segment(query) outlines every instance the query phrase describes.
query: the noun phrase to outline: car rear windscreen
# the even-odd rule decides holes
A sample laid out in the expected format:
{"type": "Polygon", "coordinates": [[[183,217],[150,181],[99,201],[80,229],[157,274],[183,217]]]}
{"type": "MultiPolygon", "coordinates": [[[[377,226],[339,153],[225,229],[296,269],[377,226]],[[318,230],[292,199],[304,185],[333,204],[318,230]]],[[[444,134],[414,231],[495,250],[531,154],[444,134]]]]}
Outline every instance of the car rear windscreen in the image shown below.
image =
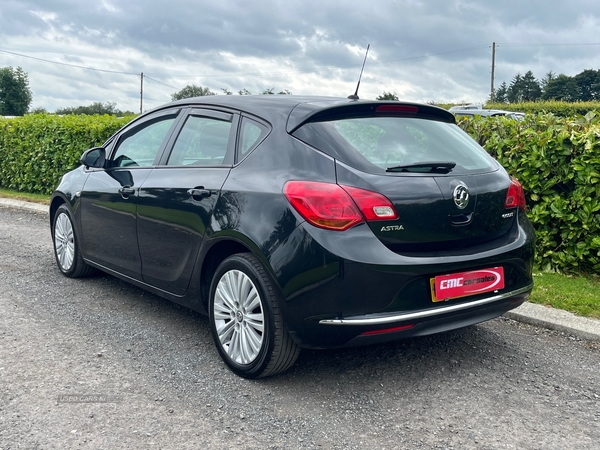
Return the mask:
{"type": "MultiPolygon", "coordinates": [[[[384,173],[389,168],[432,162],[452,162],[457,163],[451,173],[469,173],[490,171],[496,168],[494,161],[483,148],[455,124],[412,117],[378,117],[347,118],[318,122],[306,123],[294,132],[293,136],[345,163],[360,170],[370,173],[384,173]]],[[[426,171],[422,167],[406,171],[415,172],[426,171]]]]}

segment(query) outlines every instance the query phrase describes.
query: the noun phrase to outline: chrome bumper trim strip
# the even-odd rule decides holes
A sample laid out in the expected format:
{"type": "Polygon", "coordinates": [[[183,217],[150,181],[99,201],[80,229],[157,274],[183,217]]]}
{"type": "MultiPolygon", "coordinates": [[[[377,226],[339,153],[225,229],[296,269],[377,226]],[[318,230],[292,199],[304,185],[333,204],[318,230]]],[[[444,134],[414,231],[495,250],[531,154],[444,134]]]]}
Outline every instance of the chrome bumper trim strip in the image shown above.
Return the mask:
{"type": "Polygon", "coordinates": [[[533,283],[528,286],[491,297],[471,302],[448,306],[422,311],[411,313],[407,313],[390,316],[371,317],[365,316],[355,318],[339,319],[325,319],[320,321],[319,324],[334,325],[377,325],[425,318],[468,309],[492,303],[525,293],[533,288],[533,283]]]}

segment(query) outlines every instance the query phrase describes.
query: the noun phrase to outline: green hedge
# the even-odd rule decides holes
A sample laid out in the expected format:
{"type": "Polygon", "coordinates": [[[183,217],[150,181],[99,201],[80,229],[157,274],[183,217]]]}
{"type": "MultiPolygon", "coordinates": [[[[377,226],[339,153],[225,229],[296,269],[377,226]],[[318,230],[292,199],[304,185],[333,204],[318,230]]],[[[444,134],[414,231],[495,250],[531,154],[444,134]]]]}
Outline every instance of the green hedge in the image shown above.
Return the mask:
{"type": "Polygon", "coordinates": [[[550,100],[552,101],[545,101],[525,102],[509,104],[501,103],[487,103],[485,106],[486,109],[498,109],[512,111],[522,112],[530,114],[547,113],[551,113],[557,116],[564,117],[571,117],[579,115],[584,115],[591,111],[600,111],[600,102],[569,102],[550,100]]]}
{"type": "MultiPolygon", "coordinates": [[[[501,117],[489,118],[458,119],[458,123],[504,165],[509,172],[520,180],[524,187],[528,203],[528,214],[537,232],[537,263],[543,269],[600,272],[600,120],[594,113],[573,118],[561,118],[551,114],[528,115],[522,122],[501,117]]],[[[101,144],[113,133],[134,117],[118,118],[111,116],[77,116],[29,115],[20,118],[0,120],[0,187],[34,193],[50,194],[65,172],[77,166],[81,154],[85,149],[101,144]]]]}
{"type": "Polygon", "coordinates": [[[523,184],[528,202],[528,215],[536,229],[537,241],[537,262],[541,269],[600,272],[600,119],[594,112],[587,115],[568,119],[549,114],[528,115],[524,121],[516,121],[502,117],[466,119],[458,120],[459,125],[475,139],[513,175],[523,184]]]}
{"type": "Polygon", "coordinates": [[[131,120],[133,116],[122,118],[107,115],[101,116],[72,115],[62,116],[40,114],[7,119],[0,118],[0,187],[31,193],[50,194],[55,188],[64,173],[78,166],[81,154],[87,149],[101,144],[116,131],[131,120]]]}

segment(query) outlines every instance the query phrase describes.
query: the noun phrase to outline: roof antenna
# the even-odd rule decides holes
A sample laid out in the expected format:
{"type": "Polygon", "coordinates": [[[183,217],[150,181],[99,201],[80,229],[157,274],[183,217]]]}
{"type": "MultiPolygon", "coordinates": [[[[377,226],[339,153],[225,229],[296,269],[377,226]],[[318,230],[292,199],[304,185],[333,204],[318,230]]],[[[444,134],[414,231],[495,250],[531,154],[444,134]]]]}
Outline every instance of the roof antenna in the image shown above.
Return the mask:
{"type": "Polygon", "coordinates": [[[370,44],[368,44],[365,55],[363,63],[358,81],[355,93],[347,97],[349,99],[353,100],[357,100],[359,99],[358,94],[359,87],[367,57],[370,46],[370,44]]]}

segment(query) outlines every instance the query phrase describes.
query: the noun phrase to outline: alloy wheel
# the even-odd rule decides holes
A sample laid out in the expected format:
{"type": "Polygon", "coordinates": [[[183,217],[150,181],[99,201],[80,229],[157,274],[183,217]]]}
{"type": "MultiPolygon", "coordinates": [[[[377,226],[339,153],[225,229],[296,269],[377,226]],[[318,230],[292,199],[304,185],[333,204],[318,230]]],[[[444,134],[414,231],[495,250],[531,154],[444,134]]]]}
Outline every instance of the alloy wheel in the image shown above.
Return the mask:
{"type": "Polygon", "coordinates": [[[244,272],[237,270],[229,270],[222,276],[217,285],[214,300],[214,309],[213,320],[220,344],[230,359],[238,364],[245,365],[250,364],[256,360],[263,345],[265,322],[262,300],[256,287],[250,278],[244,272]]]}
{"type": "Polygon", "coordinates": [[[67,271],[71,269],[74,259],[75,252],[73,226],[67,214],[61,212],[57,218],[55,223],[54,236],[54,242],[57,258],[58,261],[62,270],[67,271]]]}

